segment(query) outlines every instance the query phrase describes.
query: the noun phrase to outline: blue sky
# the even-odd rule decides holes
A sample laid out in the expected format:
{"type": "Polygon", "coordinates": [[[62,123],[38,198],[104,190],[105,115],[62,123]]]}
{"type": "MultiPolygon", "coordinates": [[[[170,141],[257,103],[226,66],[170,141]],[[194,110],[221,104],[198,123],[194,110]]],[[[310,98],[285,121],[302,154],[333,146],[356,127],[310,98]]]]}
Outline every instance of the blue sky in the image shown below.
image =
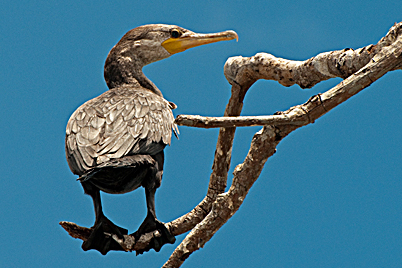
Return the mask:
{"type": "MultiPolygon", "coordinates": [[[[151,252],[137,257],[133,254],[112,252],[105,257],[94,251],[82,252],[81,241],[70,238],[57,223],[63,220],[72,221],[84,226],[92,226],[94,217],[91,199],[83,194],[83,190],[67,166],[64,150],[65,126],[70,115],[81,104],[107,90],[103,77],[103,64],[109,50],[130,28],[149,23],[176,24],[197,32],[213,32],[231,29],[239,33],[239,42],[223,42],[193,49],[146,67],[143,72],[161,89],[165,97],[179,105],[176,114],[222,115],[230,93],[230,87],[223,75],[223,65],[229,56],[251,56],[258,52],[266,52],[289,59],[303,60],[322,52],[350,47],[357,48],[377,42],[394,23],[402,20],[399,1],[293,1],[283,4],[279,1],[152,1],[9,1],[3,4],[0,13],[1,96],[0,167],[1,171],[0,190],[2,238],[0,267],[161,267],[184,236],[179,236],[175,245],[167,245],[159,253],[151,252]]],[[[269,159],[261,176],[251,190],[242,207],[208,243],[185,262],[184,267],[402,267],[402,187],[401,94],[402,72],[396,71],[388,74],[359,94],[307,127],[297,130],[280,143],[274,156],[269,159]]],[[[160,220],[167,222],[191,210],[206,194],[218,131],[180,127],[181,135],[166,151],[165,171],[162,186],[157,193],[157,213],[160,220]]],[[[245,101],[243,115],[268,115],[304,102],[312,95],[325,91],[342,80],[333,79],[322,83],[311,89],[302,90],[297,86],[286,88],[273,81],[259,81],[250,89],[245,101]]],[[[146,211],[143,189],[124,195],[102,195],[105,212],[114,222],[134,232],[143,220],[146,211]]],[[[233,152],[231,170],[245,158],[252,136],[260,127],[238,129],[233,152]]]]}

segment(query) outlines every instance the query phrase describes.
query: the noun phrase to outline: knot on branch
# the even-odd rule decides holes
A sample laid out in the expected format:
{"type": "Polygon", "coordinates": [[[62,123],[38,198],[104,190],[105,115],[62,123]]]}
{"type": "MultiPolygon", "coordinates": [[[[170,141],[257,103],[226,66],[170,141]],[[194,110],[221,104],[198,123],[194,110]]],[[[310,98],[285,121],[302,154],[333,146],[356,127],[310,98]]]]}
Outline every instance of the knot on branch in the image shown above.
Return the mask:
{"type": "Polygon", "coordinates": [[[255,76],[255,72],[250,71],[249,68],[251,64],[248,62],[250,58],[242,57],[243,56],[238,56],[236,57],[232,57],[227,60],[224,66],[224,74],[228,82],[233,86],[237,84],[238,85],[252,84],[253,83],[259,78],[255,76]]]}

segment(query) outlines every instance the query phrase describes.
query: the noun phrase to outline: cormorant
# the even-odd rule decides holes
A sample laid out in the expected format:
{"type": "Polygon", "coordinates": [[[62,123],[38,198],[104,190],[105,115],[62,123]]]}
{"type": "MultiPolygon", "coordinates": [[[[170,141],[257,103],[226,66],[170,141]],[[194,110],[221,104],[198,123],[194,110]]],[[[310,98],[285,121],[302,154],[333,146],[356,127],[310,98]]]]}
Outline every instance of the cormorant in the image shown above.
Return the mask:
{"type": "Polygon", "coordinates": [[[155,216],[155,191],[160,186],[163,172],[164,154],[163,149],[171,140],[172,130],[176,129],[172,111],[177,105],[164,99],[160,90],[142,72],[143,66],[196,46],[226,40],[238,39],[234,30],[211,34],[198,34],[175,25],[154,24],[137,27],[127,32],[108,54],[104,68],[104,76],[109,90],[99,96],[84,103],[72,114],[67,124],[65,144],[67,161],[72,172],[78,176],[85,192],[93,198],[96,219],[90,237],[81,245],[84,250],[95,249],[105,254],[110,250],[120,250],[121,246],[105,233],[114,234],[121,238],[129,231],[115,225],[103,214],[101,202],[100,191],[113,194],[127,193],[141,186],[145,188],[147,208],[147,216],[133,236],[137,239],[145,233],[157,230],[163,235],[159,238],[154,238],[148,249],[153,248],[157,251],[166,243],[175,243],[175,238],[155,216]]]}

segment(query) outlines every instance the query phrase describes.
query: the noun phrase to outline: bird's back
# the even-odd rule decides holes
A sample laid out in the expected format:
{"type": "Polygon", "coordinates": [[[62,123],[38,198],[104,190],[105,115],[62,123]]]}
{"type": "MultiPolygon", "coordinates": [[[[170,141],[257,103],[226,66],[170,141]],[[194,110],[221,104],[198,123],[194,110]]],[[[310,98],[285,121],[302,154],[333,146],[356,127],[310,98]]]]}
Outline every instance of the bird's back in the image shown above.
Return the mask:
{"type": "Polygon", "coordinates": [[[165,145],[170,144],[172,131],[175,127],[174,119],[169,102],[159,96],[144,88],[131,85],[124,85],[107,91],[101,95],[81,105],[71,116],[66,127],[66,155],[69,166],[73,173],[80,176],[95,167],[125,156],[139,154],[155,155],[164,149],[165,145]]]}

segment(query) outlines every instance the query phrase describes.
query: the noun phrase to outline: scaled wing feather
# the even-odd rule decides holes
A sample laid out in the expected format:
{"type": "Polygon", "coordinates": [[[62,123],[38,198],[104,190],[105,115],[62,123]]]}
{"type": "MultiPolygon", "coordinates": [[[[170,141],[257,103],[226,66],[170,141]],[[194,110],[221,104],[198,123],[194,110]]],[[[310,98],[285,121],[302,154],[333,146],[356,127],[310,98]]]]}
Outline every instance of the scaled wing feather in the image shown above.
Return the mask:
{"type": "Polygon", "coordinates": [[[92,168],[113,159],[120,158],[130,154],[145,153],[154,154],[162,150],[165,145],[170,144],[172,131],[176,127],[173,122],[174,118],[168,102],[158,95],[145,90],[138,90],[128,87],[120,87],[108,91],[98,97],[86,102],[75,111],[70,118],[66,130],[66,152],[69,165],[72,171],[76,174],[81,175],[92,168]]]}

